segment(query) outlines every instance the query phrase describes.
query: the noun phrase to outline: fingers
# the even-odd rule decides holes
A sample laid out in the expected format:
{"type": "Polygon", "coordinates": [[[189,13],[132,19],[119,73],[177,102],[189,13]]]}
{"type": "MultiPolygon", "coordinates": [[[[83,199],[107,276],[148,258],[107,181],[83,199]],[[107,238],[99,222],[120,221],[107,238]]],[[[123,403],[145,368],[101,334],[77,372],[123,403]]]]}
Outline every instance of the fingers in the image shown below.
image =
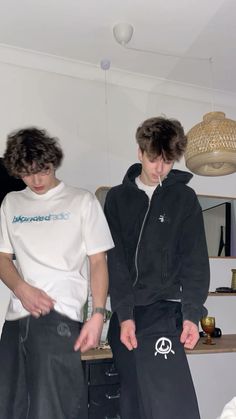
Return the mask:
{"type": "Polygon", "coordinates": [[[184,330],[183,330],[180,337],[180,342],[184,344],[186,342],[187,336],[188,335],[186,331],[184,330]]]}
{"type": "Polygon", "coordinates": [[[30,313],[34,318],[38,319],[40,316],[39,312],[35,311],[33,311],[30,313]]]}
{"type": "Polygon", "coordinates": [[[198,341],[199,339],[199,337],[195,336],[189,336],[186,340],[184,344],[184,347],[187,349],[193,349],[198,341]]]}
{"type": "Polygon", "coordinates": [[[90,349],[95,347],[97,345],[94,345],[93,341],[85,336],[86,337],[80,336],[76,341],[74,346],[74,350],[76,351],[80,350],[82,354],[90,349]]]}
{"type": "Polygon", "coordinates": [[[136,336],[135,331],[135,324],[133,320],[127,320],[121,323],[120,341],[125,345],[128,350],[132,350],[137,348],[138,345],[136,336]]]}
{"type": "Polygon", "coordinates": [[[94,321],[90,320],[85,323],[82,328],[78,338],[77,339],[74,345],[74,349],[75,351],[79,350],[83,353],[89,350],[98,346],[100,338],[100,332],[97,327],[94,326],[94,321]]]}
{"type": "Polygon", "coordinates": [[[136,349],[138,345],[137,344],[137,339],[135,333],[134,336],[131,336],[130,339],[131,344],[133,349],[136,349]]]}
{"type": "Polygon", "coordinates": [[[39,299],[32,309],[30,314],[36,318],[39,318],[40,316],[44,316],[50,313],[50,312],[54,307],[54,302],[47,300],[39,298],[39,299]]]}
{"type": "Polygon", "coordinates": [[[126,347],[129,351],[130,351],[137,348],[137,340],[135,334],[134,336],[130,336],[128,335],[126,336],[121,336],[121,341],[126,347]]]}
{"type": "Polygon", "coordinates": [[[193,349],[199,339],[199,333],[197,325],[187,320],[183,322],[183,330],[180,339],[181,343],[183,343],[185,348],[188,349],[193,349]]]}
{"type": "Polygon", "coordinates": [[[54,308],[55,300],[54,300],[50,297],[43,291],[41,291],[40,294],[40,296],[38,300],[37,309],[34,311],[37,311],[39,317],[40,316],[44,316],[50,313],[50,311],[54,308]]]}
{"type": "Polygon", "coordinates": [[[131,351],[132,350],[137,348],[137,339],[134,331],[132,330],[128,330],[123,333],[121,333],[121,337],[120,338],[121,342],[125,345],[127,349],[131,351]]]}
{"type": "Polygon", "coordinates": [[[81,354],[82,353],[83,353],[89,350],[90,349],[94,348],[94,346],[91,342],[87,341],[83,341],[80,347],[81,354]]]}
{"type": "Polygon", "coordinates": [[[40,316],[44,316],[50,313],[50,310],[44,310],[36,309],[38,310],[33,310],[31,311],[31,315],[36,318],[39,318],[40,316]]]}

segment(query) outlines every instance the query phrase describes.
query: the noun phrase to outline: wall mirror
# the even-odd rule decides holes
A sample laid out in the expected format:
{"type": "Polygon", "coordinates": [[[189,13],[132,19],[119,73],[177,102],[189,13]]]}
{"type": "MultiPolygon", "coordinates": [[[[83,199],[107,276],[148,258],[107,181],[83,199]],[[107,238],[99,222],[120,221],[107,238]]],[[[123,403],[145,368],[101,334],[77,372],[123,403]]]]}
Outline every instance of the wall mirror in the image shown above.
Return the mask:
{"type": "Polygon", "coordinates": [[[219,197],[215,196],[197,195],[202,208],[208,251],[209,257],[236,257],[236,199],[229,197],[219,197]]]}
{"type": "MultiPolygon", "coordinates": [[[[209,257],[236,257],[236,199],[229,197],[222,197],[202,195],[198,195],[198,199],[200,203],[203,212],[203,216],[209,257]]],[[[111,188],[106,186],[102,186],[97,189],[95,193],[103,208],[107,192],[111,188]]]]}

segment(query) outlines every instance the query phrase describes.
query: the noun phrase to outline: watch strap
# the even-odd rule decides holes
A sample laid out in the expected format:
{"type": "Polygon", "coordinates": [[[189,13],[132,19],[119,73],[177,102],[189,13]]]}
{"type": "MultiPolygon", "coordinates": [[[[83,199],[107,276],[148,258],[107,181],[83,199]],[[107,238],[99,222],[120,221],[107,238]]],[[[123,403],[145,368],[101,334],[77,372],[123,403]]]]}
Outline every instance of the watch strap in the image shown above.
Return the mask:
{"type": "Polygon", "coordinates": [[[100,307],[95,307],[92,312],[92,314],[96,314],[97,313],[101,314],[105,317],[106,316],[106,312],[107,312],[106,308],[100,307]]]}

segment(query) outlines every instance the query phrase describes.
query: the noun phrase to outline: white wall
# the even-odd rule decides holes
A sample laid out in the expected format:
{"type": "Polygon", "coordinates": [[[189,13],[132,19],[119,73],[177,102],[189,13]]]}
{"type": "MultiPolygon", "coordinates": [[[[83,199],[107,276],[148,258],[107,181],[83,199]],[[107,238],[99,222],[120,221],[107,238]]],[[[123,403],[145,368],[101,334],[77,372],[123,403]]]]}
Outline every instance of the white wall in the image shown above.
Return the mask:
{"type": "MultiPolygon", "coordinates": [[[[105,98],[104,71],[97,67],[91,67],[85,64],[3,47],[0,46],[0,112],[1,116],[0,133],[0,155],[4,152],[6,135],[12,130],[23,126],[34,125],[48,129],[51,134],[59,137],[65,153],[64,164],[58,173],[66,182],[86,188],[94,192],[99,185],[113,185],[120,182],[129,164],[136,161],[136,146],[134,137],[137,126],[148,117],[162,114],[179,119],[187,130],[202,120],[203,114],[210,112],[211,93],[205,90],[151,78],[110,70],[107,75],[107,96],[105,98]]],[[[234,383],[236,354],[225,354],[216,356],[189,356],[203,419],[214,419],[220,412],[223,406],[234,394],[234,383]],[[227,387],[220,377],[222,370],[227,377],[227,387]]],[[[195,176],[191,182],[197,193],[218,195],[235,196],[236,173],[230,176],[211,178],[195,176]]],[[[236,333],[235,316],[236,302],[233,297],[229,300],[212,297],[207,303],[210,312],[216,315],[218,325],[222,328],[224,333],[236,333]],[[230,310],[231,316],[227,317],[227,310],[230,310]]],[[[212,287],[230,284],[231,268],[236,268],[236,260],[211,260],[212,274],[212,287]]],[[[215,96],[217,110],[225,111],[228,117],[235,119],[236,96],[216,91],[215,96]]],[[[2,324],[7,302],[8,291],[0,284],[0,325],[2,324]]],[[[185,170],[184,160],[176,166],[185,170]]]]}
{"type": "MultiPolygon", "coordinates": [[[[224,405],[236,395],[235,385],[236,363],[236,353],[227,353],[223,354],[197,355],[189,355],[188,358],[198,398],[201,415],[201,419],[216,419],[220,414],[224,405]]],[[[236,296],[223,297],[215,296],[211,296],[207,298],[206,306],[210,315],[215,316],[216,320],[216,326],[221,328],[223,334],[236,334],[236,296]]],[[[210,258],[211,280],[210,287],[210,291],[215,291],[216,287],[222,286],[226,286],[230,287],[232,274],[231,269],[236,267],[236,258],[210,258]]]]}

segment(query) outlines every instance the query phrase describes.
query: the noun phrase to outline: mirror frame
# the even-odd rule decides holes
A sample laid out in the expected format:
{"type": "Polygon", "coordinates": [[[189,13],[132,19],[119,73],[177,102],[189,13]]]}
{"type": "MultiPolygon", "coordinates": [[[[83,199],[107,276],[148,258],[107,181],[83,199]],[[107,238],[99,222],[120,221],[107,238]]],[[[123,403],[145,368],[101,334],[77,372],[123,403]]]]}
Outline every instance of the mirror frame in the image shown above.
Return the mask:
{"type": "MultiPolygon", "coordinates": [[[[227,219],[227,224],[224,239],[225,237],[226,253],[228,254],[222,256],[214,255],[209,254],[209,258],[217,258],[221,259],[226,258],[226,259],[231,258],[236,258],[236,196],[210,195],[197,193],[197,197],[200,198],[206,199],[208,198],[216,202],[213,202],[213,206],[217,207],[224,203],[231,203],[231,210],[230,207],[226,205],[225,210],[225,215],[227,219]],[[229,213],[230,210],[230,215],[229,213]]],[[[199,200],[202,207],[200,199],[199,200]]]]}

